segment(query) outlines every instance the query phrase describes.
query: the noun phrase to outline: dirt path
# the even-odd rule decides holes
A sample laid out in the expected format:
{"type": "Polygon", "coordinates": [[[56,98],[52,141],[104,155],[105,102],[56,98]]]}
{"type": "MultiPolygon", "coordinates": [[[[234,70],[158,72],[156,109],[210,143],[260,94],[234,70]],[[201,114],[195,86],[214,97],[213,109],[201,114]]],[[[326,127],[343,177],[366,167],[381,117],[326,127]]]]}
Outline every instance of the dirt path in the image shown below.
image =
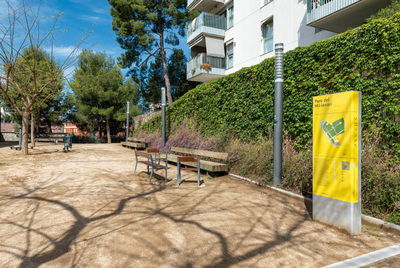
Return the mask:
{"type": "Polygon", "coordinates": [[[400,243],[400,237],[369,227],[363,227],[363,235],[352,237],[319,223],[311,221],[309,213],[303,202],[268,189],[264,189],[229,176],[214,178],[202,177],[204,184],[197,188],[195,173],[182,173],[186,181],[180,187],[176,187],[176,167],[171,165],[168,171],[168,182],[150,184],[143,165],[138,166],[139,172],[133,174],[133,151],[116,144],[86,145],[74,144],[71,153],[62,153],[62,145],[47,145],[40,143],[27,157],[19,152],[0,145],[0,168],[0,258],[2,267],[227,267],[319,267],[364,254],[382,248],[400,243]]]}

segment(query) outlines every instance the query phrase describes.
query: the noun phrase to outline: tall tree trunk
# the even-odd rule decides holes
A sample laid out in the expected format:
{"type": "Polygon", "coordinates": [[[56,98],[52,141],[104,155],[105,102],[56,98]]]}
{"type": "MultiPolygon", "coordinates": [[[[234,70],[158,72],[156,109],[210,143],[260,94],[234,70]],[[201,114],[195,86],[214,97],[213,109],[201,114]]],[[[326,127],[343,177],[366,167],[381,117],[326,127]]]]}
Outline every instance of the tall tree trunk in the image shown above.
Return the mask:
{"type": "Polygon", "coordinates": [[[40,112],[37,112],[35,118],[35,133],[40,133],[40,112]]]}
{"type": "Polygon", "coordinates": [[[35,146],[35,116],[33,111],[31,114],[31,142],[32,146],[35,146]]]}
{"type": "Polygon", "coordinates": [[[49,133],[52,133],[52,127],[50,119],[46,116],[45,119],[47,125],[49,129],[49,133]]]}
{"type": "Polygon", "coordinates": [[[109,143],[111,143],[111,139],[110,124],[109,119],[107,119],[106,122],[107,139],[107,143],[111,144],[109,143]]]}
{"type": "Polygon", "coordinates": [[[163,70],[163,75],[165,80],[167,97],[168,105],[171,105],[173,102],[171,91],[170,79],[169,78],[167,66],[167,62],[165,49],[164,44],[164,30],[161,22],[159,23],[160,41],[160,48],[162,60],[163,70]]]}
{"type": "Polygon", "coordinates": [[[30,113],[24,110],[22,114],[22,129],[21,134],[22,132],[21,146],[21,150],[24,155],[28,155],[28,139],[29,125],[29,121],[30,113]]]}

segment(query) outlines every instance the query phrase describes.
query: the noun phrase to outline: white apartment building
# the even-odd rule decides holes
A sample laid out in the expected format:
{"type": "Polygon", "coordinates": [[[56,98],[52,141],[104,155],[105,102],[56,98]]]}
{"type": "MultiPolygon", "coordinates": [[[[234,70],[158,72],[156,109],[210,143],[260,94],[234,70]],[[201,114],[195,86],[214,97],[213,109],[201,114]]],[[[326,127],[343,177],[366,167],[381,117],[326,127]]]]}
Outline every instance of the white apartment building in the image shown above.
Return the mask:
{"type": "Polygon", "coordinates": [[[191,81],[207,82],[237,71],[244,67],[255,65],[267,58],[275,56],[274,43],[283,43],[285,52],[300,46],[306,46],[312,43],[331,37],[352,27],[356,27],[364,23],[365,19],[382,8],[390,4],[391,0],[188,0],[188,9],[201,11],[199,16],[188,25],[187,42],[191,50],[191,58],[187,65],[187,79],[191,81]]]}

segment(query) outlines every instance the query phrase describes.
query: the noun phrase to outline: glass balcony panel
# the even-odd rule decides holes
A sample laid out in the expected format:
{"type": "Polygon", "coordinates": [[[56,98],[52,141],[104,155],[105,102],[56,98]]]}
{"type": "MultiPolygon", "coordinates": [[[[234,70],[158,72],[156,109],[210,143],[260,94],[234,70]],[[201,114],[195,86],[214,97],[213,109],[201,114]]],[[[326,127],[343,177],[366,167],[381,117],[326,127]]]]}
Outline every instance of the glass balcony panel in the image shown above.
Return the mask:
{"type": "Polygon", "coordinates": [[[350,28],[359,26],[364,23],[365,19],[382,8],[390,4],[392,0],[307,0],[307,25],[335,32],[343,32],[350,28]]]}
{"type": "Polygon", "coordinates": [[[187,26],[187,42],[189,43],[196,37],[202,33],[207,33],[213,35],[224,37],[225,36],[226,26],[227,22],[225,17],[215,15],[206,13],[202,13],[187,26]]]}
{"type": "Polygon", "coordinates": [[[201,53],[190,60],[187,64],[187,79],[191,81],[208,82],[218,78],[225,75],[225,58],[221,58],[217,57],[209,56],[205,53],[201,53]]]}

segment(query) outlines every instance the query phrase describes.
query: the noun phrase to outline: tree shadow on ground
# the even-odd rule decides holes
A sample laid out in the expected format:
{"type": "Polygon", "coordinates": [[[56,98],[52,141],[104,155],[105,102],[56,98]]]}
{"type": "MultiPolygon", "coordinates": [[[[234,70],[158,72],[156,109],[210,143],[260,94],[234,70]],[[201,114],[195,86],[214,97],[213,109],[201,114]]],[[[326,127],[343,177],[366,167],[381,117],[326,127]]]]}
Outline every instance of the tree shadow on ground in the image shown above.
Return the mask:
{"type": "MultiPolygon", "coordinates": [[[[74,223],[65,232],[55,239],[46,234],[39,229],[32,228],[32,223],[35,216],[35,210],[32,214],[27,227],[22,224],[11,222],[6,222],[6,223],[23,229],[26,233],[27,246],[21,255],[16,254],[10,251],[7,252],[19,258],[22,261],[19,267],[38,267],[43,264],[53,260],[71,251],[71,246],[82,231],[91,223],[118,215],[123,211],[127,203],[132,200],[150,195],[162,190],[164,188],[161,184],[159,187],[155,187],[151,190],[144,192],[119,200],[117,208],[113,211],[99,216],[91,217],[85,217],[81,215],[77,209],[67,203],[57,200],[42,197],[33,194],[52,187],[40,187],[33,189],[25,189],[26,193],[16,196],[8,196],[8,199],[13,200],[17,200],[38,201],[37,207],[41,202],[53,204],[69,212],[74,218],[74,223]],[[44,237],[52,245],[45,248],[53,248],[49,250],[45,250],[29,256],[31,244],[30,242],[31,232],[44,237]]],[[[1,243],[0,248],[7,246],[1,243]]],[[[78,256],[74,256],[74,259],[78,259],[78,256]]],[[[1,250],[0,251],[6,252],[8,251],[1,250]]]]}
{"type": "MultiPolygon", "coordinates": [[[[285,244],[287,248],[306,247],[310,256],[316,255],[320,252],[312,252],[314,242],[306,238],[307,232],[300,231],[303,225],[311,220],[307,212],[286,206],[287,213],[295,214],[297,221],[285,230],[280,228],[279,223],[285,221],[285,214],[277,218],[269,212],[272,206],[268,204],[252,204],[262,209],[262,214],[255,213],[253,206],[249,206],[240,200],[221,198],[216,201],[215,197],[224,191],[217,185],[192,204],[184,207],[177,201],[192,198],[198,189],[177,195],[169,195],[170,199],[166,202],[161,202],[156,199],[152,201],[152,206],[140,212],[146,218],[166,219],[182,226],[187,226],[195,232],[202,232],[219,241],[213,245],[212,250],[219,252],[216,257],[209,260],[209,265],[204,267],[227,267],[240,264],[245,261],[274,250],[285,244]],[[225,233],[223,229],[216,228],[195,218],[204,212],[200,209],[203,202],[208,202],[212,198],[215,203],[215,207],[221,209],[215,213],[229,212],[239,216],[246,210],[247,230],[241,234],[234,247],[230,241],[230,235],[225,233]],[[266,238],[247,250],[244,246],[251,233],[260,226],[266,230],[270,230],[272,237],[266,238]],[[271,216],[276,224],[273,228],[262,220],[271,216]]],[[[24,200],[29,203],[36,202],[27,224],[9,221],[5,223],[22,229],[26,234],[26,248],[18,255],[10,249],[0,250],[13,255],[21,260],[19,267],[38,267],[64,255],[72,250],[79,235],[87,228],[89,224],[96,223],[102,224],[101,220],[110,219],[125,212],[128,202],[134,202],[128,206],[135,206],[135,200],[143,198],[149,198],[165,190],[165,184],[146,185],[138,192],[123,198],[116,198],[110,202],[117,202],[117,206],[111,211],[105,213],[108,202],[88,217],[83,216],[77,208],[63,201],[44,197],[44,191],[51,190],[52,185],[38,187],[33,189],[24,188],[24,194],[3,196],[3,201],[24,200]],[[42,204],[52,204],[69,213],[74,219],[72,224],[65,231],[54,238],[44,232],[43,228],[34,228],[33,223],[37,211],[42,204]],[[41,236],[47,240],[49,244],[38,252],[31,254],[31,239],[32,233],[41,236]]],[[[80,251],[76,250],[73,259],[73,267],[83,258],[87,246],[80,251]]],[[[107,235],[125,227],[121,226],[117,228],[111,228],[96,237],[107,235]]],[[[152,245],[150,238],[140,237],[140,241],[152,245]]],[[[197,264],[187,259],[184,266],[191,267],[197,264]]],[[[8,248],[3,242],[0,248],[8,248]]],[[[150,247],[151,250],[156,251],[158,247],[150,247]]],[[[271,200],[277,199],[272,196],[267,197],[271,200]]],[[[346,245],[341,245],[342,249],[346,250],[346,245]]]]}

